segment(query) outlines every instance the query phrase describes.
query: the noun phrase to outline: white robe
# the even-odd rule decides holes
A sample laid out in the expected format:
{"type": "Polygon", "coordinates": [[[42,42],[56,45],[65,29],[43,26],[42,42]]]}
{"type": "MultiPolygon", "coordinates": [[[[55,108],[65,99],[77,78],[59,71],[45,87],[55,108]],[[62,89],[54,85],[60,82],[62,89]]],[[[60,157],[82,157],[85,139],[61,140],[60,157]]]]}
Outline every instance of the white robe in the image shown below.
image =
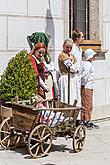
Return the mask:
{"type": "MultiPolygon", "coordinates": [[[[78,104],[77,102],[77,105],[80,106],[80,94],[79,81],[77,76],[77,72],[79,72],[79,65],[76,61],[74,64],[71,62],[72,61],[68,59],[64,61],[64,64],[67,68],[70,67],[70,73],[71,71],[70,76],[70,97],[69,95],[70,100],[69,104],[73,105],[75,100],[77,100],[78,104]]],[[[62,73],[59,79],[59,89],[60,101],[63,102],[68,103],[68,73],[64,73],[63,75],[62,73]]]]}
{"type": "MultiPolygon", "coordinates": [[[[79,88],[81,88],[81,74],[82,74],[82,50],[81,47],[77,46],[73,43],[73,47],[72,47],[72,50],[71,53],[72,55],[74,55],[76,58],[79,65],[80,66],[79,73],[77,74],[78,82],[79,83],[79,88]]],[[[79,93],[79,106],[81,106],[81,94],[79,93]]],[[[79,91],[80,92],[80,91],[79,91]]]]}
{"type": "Polygon", "coordinates": [[[75,56],[80,67],[79,73],[77,74],[79,81],[79,87],[81,87],[81,80],[82,66],[82,51],[81,47],[77,46],[73,43],[73,45],[72,49],[71,54],[75,56]]]}
{"type": "MultiPolygon", "coordinates": [[[[76,100],[78,101],[77,105],[79,105],[79,100],[80,91],[78,83],[78,79],[77,76],[72,76],[70,73],[70,102],[69,104],[73,105],[75,100],[76,100]]],[[[59,86],[60,100],[62,102],[68,103],[68,75],[61,75],[59,79],[59,86]]]]}

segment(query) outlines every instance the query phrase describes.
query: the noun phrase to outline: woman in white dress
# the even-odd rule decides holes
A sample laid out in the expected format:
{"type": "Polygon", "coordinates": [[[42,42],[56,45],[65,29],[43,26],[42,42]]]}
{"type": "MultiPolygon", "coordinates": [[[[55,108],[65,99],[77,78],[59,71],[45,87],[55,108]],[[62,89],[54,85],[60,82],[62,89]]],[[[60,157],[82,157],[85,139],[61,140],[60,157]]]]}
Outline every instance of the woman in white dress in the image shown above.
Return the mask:
{"type": "Polygon", "coordinates": [[[64,42],[63,46],[63,50],[60,54],[58,58],[59,69],[61,74],[60,78],[59,79],[59,89],[60,101],[63,102],[68,103],[72,105],[73,105],[75,100],[79,101],[80,89],[79,90],[78,80],[77,76],[76,76],[79,71],[79,65],[75,57],[76,56],[74,56],[70,54],[73,44],[73,43],[72,39],[66,39],[64,42]],[[70,79],[68,79],[68,75],[70,75],[70,79]],[[68,83],[70,88],[69,90],[68,88],[68,83]],[[67,91],[70,90],[69,92],[67,91]],[[69,101],[68,100],[69,97],[69,101]],[[69,93],[69,96],[68,95],[69,93]]]}

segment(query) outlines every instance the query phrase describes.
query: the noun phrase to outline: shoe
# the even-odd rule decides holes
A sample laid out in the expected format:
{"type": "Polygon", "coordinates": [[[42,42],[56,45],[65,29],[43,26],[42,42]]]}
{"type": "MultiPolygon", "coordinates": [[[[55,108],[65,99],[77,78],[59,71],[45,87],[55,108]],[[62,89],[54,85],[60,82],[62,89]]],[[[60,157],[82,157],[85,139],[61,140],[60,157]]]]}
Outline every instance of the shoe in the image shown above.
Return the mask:
{"type": "Polygon", "coordinates": [[[93,123],[92,124],[92,128],[95,129],[99,129],[99,126],[93,123]]]}
{"type": "Polygon", "coordinates": [[[84,123],[84,125],[88,130],[92,130],[92,124],[88,122],[86,123],[84,123]]]}
{"type": "Polygon", "coordinates": [[[90,130],[93,129],[99,129],[99,126],[94,124],[95,123],[93,123],[89,121],[88,121],[84,124],[86,128],[90,130]]]}

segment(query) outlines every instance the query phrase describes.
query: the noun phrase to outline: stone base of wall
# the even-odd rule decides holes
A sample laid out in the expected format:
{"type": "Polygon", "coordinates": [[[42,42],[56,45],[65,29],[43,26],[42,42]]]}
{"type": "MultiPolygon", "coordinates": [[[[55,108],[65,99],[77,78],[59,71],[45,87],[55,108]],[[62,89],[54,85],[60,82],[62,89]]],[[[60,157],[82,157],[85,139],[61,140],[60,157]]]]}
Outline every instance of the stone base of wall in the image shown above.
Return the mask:
{"type": "Polygon", "coordinates": [[[103,119],[110,118],[110,104],[108,105],[95,106],[92,114],[92,120],[98,120],[103,119]]]}

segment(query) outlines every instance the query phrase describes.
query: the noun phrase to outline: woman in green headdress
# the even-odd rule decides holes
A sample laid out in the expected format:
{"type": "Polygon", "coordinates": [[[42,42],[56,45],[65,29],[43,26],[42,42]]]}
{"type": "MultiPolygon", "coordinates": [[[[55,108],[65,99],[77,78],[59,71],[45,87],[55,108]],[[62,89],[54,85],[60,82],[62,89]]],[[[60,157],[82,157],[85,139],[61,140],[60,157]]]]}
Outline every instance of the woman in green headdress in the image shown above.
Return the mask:
{"type": "Polygon", "coordinates": [[[45,92],[48,92],[48,88],[45,82],[45,66],[43,61],[42,58],[44,55],[46,51],[46,46],[42,43],[38,42],[40,43],[38,43],[35,45],[30,53],[30,59],[34,70],[37,78],[38,78],[38,94],[44,98],[45,100],[45,92]]]}
{"type": "Polygon", "coordinates": [[[45,73],[45,81],[44,81],[47,86],[47,89],[49,89],[49,91],[45,93],[46,99],[50,99],[48,100],[52,99],[57,96],[57,90],[56,86],[57,87],[56,83],[55,79],[56,81],[56,73],[54,65],[49,55],[48,48],[48,44],[50,40],[50,35],[47,34],[42,32],[36,32],[34,33],[30,36],[28,36],[28,42],[30,46],[31,50],[32,48],[33,47],[37,45],[35,44],[42,43],[45,45],[46,49],[45,54],[43,54],[42,59],[43,62],[45,67],[44,71],[45,73]]]}

